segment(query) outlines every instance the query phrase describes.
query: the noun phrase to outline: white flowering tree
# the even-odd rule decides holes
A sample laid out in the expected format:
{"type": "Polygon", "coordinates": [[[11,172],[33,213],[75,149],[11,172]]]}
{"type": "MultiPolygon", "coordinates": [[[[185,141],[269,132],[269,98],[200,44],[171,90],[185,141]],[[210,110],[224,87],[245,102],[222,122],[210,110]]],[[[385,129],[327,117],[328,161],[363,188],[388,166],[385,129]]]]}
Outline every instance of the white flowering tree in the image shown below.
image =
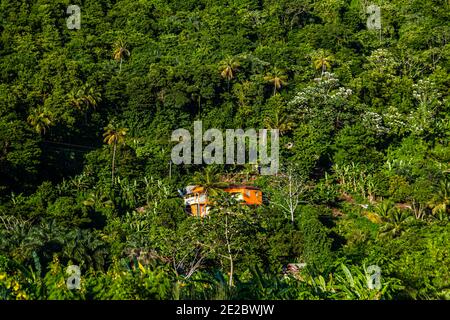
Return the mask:
{"type": "Polygon", "coordinates": [[[386,108],[382,115],[384,125],[386,130],[396,135],[411,134],[417,136],[426,136],[433,133],[441,121],[438,116],[441,107],[445,102],[435,84],[429,80],[419,80],[417,83],[412,85],[412,95],[414,99],[415,107],[410,110],[409,113],[402,113],[396,106],[390,106],[386,108]]]}
{"type": "Polygon", "coordinates": [[[406,119],[409,129],[412,134],[421,136],[433,131],[433,129],[437,122],[436,116],[441,105],[441,95],[435,87],[434,83],[428,80],[419,80],[418,83],[413,85],[413,96],[416,100],[417,108],[411,111],[406,119]]]}
{"type": "Polygon", "coordinates": [[[300,116],[303,121],[316,120],[324,121],[325,119],[332,120],[334,127],[339,127],[342,120],[342,115],[347,111],[349,111],[349,100],[353,92],[351,89],[341,86],[338,79],[333,73],[327,72],[323,72],[321,78],[314,79],[315,83],[298,92],[290,102],[288,107],[292,108],[294,113],[300,116]]]}

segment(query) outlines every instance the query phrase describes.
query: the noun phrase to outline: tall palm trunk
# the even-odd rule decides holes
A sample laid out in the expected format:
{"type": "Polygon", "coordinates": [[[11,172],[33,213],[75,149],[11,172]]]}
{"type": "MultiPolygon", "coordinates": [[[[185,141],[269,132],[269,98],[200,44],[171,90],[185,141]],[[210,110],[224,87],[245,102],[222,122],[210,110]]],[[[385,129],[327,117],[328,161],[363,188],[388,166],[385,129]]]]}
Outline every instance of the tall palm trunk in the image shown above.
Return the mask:
{"type": "Polygon", "coordinates": [[[116,150],[117,142],[114,142],[113,149],[112,166],[112,171],[111,175],[112,179],[112,186],[114,186],[114,182],[115,168],[115,162],[116,150]]]}
{"type": "Polygon", "coordinates": [[[234,262],[233,257],[231,252],[231,248],[230,241],[228,235],[228,214],[227,216],[226,214],[225,219],[226,224],[225,229],[226,242],[227,246],[228,256],[230,263],[230,272],[229,283],[229,287],[232,287],[233,285],[233,280],[234,266],[234,262]]]}

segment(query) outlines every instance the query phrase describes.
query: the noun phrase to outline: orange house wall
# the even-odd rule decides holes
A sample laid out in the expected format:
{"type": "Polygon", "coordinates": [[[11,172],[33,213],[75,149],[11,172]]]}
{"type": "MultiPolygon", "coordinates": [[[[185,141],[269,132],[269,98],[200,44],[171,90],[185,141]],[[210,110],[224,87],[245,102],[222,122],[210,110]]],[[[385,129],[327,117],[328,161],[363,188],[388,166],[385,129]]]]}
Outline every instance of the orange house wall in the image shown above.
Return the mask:
{"type": "MultiPolygon", "coordinates": [[[[225,188],[224,191],[231,193],[239,193],[243,195],[244,203],[248,205],[262,205],[262,191],[258,190],[242,188],[225,188]]],[[[203,218],[206,214],[206,207],[207,203],[201,204],[190,204],[192,215],[196,216],[199,215],[203,218]]],[[[198,188],[201,190],[196,190],[194,191],[197,196],[201,194],[204,188],[198,188]]]]}
{"type": "Polygon", "coordinates": [[[262,192],[259,190],[250,189],[242,188],[226,188],[225,191],[231,193],[239,193],[243,194],[243,198],[245,203],[251,205],[261,205],[262,203],[262,192]],[[246,194],[249,193],[249,195],[246,194]]]}

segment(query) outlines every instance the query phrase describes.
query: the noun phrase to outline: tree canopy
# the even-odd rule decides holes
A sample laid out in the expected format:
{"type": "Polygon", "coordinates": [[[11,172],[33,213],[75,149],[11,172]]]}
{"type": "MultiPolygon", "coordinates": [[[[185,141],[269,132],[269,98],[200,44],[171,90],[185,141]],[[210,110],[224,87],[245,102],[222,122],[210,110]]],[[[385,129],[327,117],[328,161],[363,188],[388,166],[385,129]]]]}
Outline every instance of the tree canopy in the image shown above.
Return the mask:
{"type": "Polygon", "coordinates": [[[193,0],[1,0],[0,15],[0,299],[450,299],[450,263],[450,177],[450,8],[448,0],[323,0],[319,1],[193,0]],[[195,120],[202,120],[204,129],[280,129],[280,170],[276,176],[261,176],[251,165],[174,165],[171,161],[171,131],[180,128],[191,130],[195,120]],[[217,205],[206,220],[188,216],[176,190],[197,182],[205,184],[217,205]],[[252,184],[259,187],[268,201],[257,207],[242,206],[214,189],[215,185],[227,182],[252,184]],[[83,281],[80,290],[68,290],[66,269],[71,265],[79,265],[83,281]],[[368,28],[368,5],[380,7],[381,29],[368,28]],[[68,28],[68,5],[80,7],[80,28],[68,28]],[[365,286],[373,264],[381,269],[381,288],[365,286]],[[303,266],[295,272],[287,267],[292,264],[303,266]]]}

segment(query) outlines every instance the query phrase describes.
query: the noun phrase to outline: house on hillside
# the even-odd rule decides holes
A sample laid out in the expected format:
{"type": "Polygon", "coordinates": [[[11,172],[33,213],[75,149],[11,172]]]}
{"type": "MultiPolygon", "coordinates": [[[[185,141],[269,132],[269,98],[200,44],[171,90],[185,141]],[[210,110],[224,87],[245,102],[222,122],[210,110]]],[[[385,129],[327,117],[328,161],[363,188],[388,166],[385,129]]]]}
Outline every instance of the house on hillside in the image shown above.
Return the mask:
{"type": "MultiPolygon", "coordinates": [[[[208,200],[208,197],[203,186],[196,185],[194,186],[189,186],[185,188],[184,192],[181,193],[184,199],[184,202],[188,213],[194,216],[204,217],[208,214],[211,204],[208,200]]],[[[239,185],[229,185],[224,187],[218,187],[222,190],[235,196],[237,200],[246,205],[261,205],[263,202],[263,196],[262,191],[258,188],[253,186],[239,185]]]]}

